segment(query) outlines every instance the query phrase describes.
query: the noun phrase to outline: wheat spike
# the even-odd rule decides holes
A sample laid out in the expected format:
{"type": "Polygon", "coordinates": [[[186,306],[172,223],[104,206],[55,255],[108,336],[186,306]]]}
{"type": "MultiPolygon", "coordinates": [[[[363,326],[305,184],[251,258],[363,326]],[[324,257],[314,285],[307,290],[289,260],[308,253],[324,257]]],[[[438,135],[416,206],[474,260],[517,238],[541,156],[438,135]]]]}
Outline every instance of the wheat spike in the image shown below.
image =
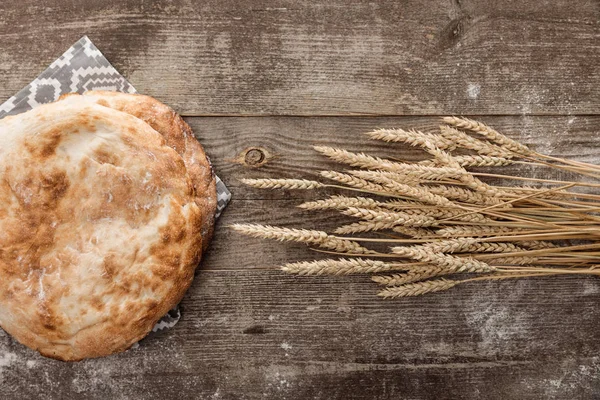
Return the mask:
{"type": "Polygon", "coordinates": [[[359,178],[347,174],[341,173],[334,171],[321,171],[321,175],[326,178],[333,180],[346,185],[352,187],[369,191],[382,193],[389,192],[381,185],[375,184],[359,178]]]}
{"type": "Polygon", "coordinates": [[[401,286],[389,287],[382,290],[377,294],[384,298],[393,298],[415,296],[423,295],[423,294],[447,290],[460,283],[460,281],[456,281],[443,279],[437,279],[428,281],[406,284],[401,286]]]}
{"type": "Polygon", "coordinates": [[[353,153],[342,149],[320,146],[316,146],[315,150],[338,162],[357,167],[373,170],[380,170],[399,173],[399,174],[411,176],[415,178],[426,179],[430,180],[457,177],[465,173],[465,172],[458,169],[429,167],[416,164],[400,163],[391,161],[361,153],[353,153]]]}
{"type": "Polygon", "coordinates": [[[463,167],[493,167],[504,166],[509,165],[515,163],[511,160],[503,157],[497,157],[482,155],[478,155],[476,156],[455,156],[455,159],[458,164],[463,167]]]}
{"type": "Polygon", "coordinates": [[[439,209],[407,209],[402,212],[413,215],[422,215],[431,217],[439,219],[448,219],[450,218],[465,222],[473,222],[480,223],[493,221],[491,219],[479,213],[470,213],[465,215],[464,211],[451,209],[437,208],[439,209]]]}
{"type": "Polygon", "coordinates": [[[435,146],[441,149],[453,149],[454,145],[452,141],[440,136],[413,130],[406,131],[402,129],[380,129],[366,133],[370,138],[389,142],[397,142],[409,144],[413,146],[426,147],[435,146]]]}
{"type": "Polygon", "coordinates": [[[353,241],[338,238],[327,234],[327,232],[312,230],[287,228],[255,224],[232,224],[232,229],[247,235],[259,238],[269,239],[273,239],[281,241],[292,241],[316,245],[320,247],[330,249],[339,252],[355,254],[368,254],[373,252],[353,241]]]}
{"type": "Polygon", "coordinates": [[[349,234],[362,232],[377,231],[382,230],[391,229],[396,226],[396,222],[374,221],[360,221],[358,222],[341,226],[335,229],[333,233],[340,234],[349,234]]]}
{"type": "MultiPolygon", "coordinates": [[[[415,199],[419,201],[444,207],[454,207],[454,204],[446,198],[432,193],[426,187],[415,187],[397,182],[384,176],[379,176],[380,181],[386,183],[382,185],[388,193],[415,199]]],[[[359,178],[354,178],[363,181],[365,181],[359,178]]]]}
{"type": "Polygon", "coordinates": [[[414,238],[418,238],[427,237],[435,234],[431,231],[427,229],[421,228],[415,228],[400,226],[395,226],[392,231],[414,238]]]}
{"type": "Polygon", "coordinates": [[[425,280],[437,276],[450,274],[447,270],[437,267],[430,267],[430,268],[418,270],[410,271],[400,274],[395,274],[387,276],[376,275],[371,278],[373,281],[386,286],[396,286],[425,280]]]}
{"type": "Polygon", "coordinates": [[[365,170],[349,171],[354,175],[361,178],[379,182],[382,178],[391,179],[401,183],[413,185],[420,183],[420,181],[433,181],[451,179],[461,179],[464,172],[454,168],[444,167],[429,167],[417,164],[405,164],[407,165],[398,171],[382,170],[363,171],[365,170]]]}
{"type": "Polygon", "coordinates": [[[276,179],[265,178],[261,179],[240,179],[243,183],[252,187],[266,189],[312,189],[319,188],[324,186],[322,183],[315,181],[300,179],[276,179]]]}
{"type": "Polygon", "coordinates": [[[485,226],[453,226],[437,230],[436,232],[439,236],[446,237],[475,236],[479,237],[496,236],[518,231],[518,229],[514,228],[503,227],[485,226]]]}
{"type": "Polygon", "coordinates": [[[363,259],[359,258],[353,259],[342,258],[336,260],[330,259],[305,262],[288,263],[281,267],[281,270],[288,273],[302,275],[342,275],[383,272],[397,270],[401,270],[402,266],[398,263],[387,263],[379,260],[363,259]]]}
{"type": "Polygon", "coordinates": [[[551,242],[547,241],[541,241],[535,240],[533,241],[519,241],[519,245],[520,245],[527,248],[531,250],[536,250],[554,248],[558,247],[557,245],[551,242]]]}
{"type": "Polygon", "coordinates": [[[488,260],[490,263],[498,265],[518,265],[535,264],[538,260],[534,257],[528,257],[524,256],[518,257],[501,257],[488,260]]]}
{"type": "Polygon", "coordinates": [[[341,209],[345,209],[349,207],[375,208],[384,206],[385,203],[376,201],[374,199],[363,197],[350,197],[334,195],[329,198],[320,200],[302,203],[297,207],[307,210],[341,209]]]}
{"type": "Polygon", "coordinates": [[[486,196],[480,193],[454,186],[445,186],[439,185],[437,186],[428,186],[427,188],[431,193],[462,202],[467,203],[481,205],[497,205],[503,202],[499,199],[494,197],[486,196]]]}
{"type": "Polygon", "coordinates": [[[399,225],[414,227],[427,227],[436,225],[436,221],[434,218],[423,215],[411,215],[406,213],[367,209],[361,208],[351,207],[346,210],[342,211],[343,214],[376,222],[380,221],[383,222],[393,222],[399,225]]]}
{"type": "Polygon", "coordinates": [[[461,258],[440,253],[433,253],[419,246],[413,246],[411,247],[393,247],[392,249],[393,253],[420,261],[429,263],[446,269],[453,272],[490,272],[495,270],[495,268],[481,261],[470,258],[461,258]]]}
{"type": "Polygon", "coordinates": [[[479,242],[479,239],[468,237],[451,239],[433,242],[422,245],[421,247],[432,252],[441,253],[464,253],[466,252],[473,253],[477,252],[482,253],[504,253],[521,251],[525,250],[511,243],[499,243],[479,242]]]}
{"type": "Polygon", "coordinates": [[[529,155],[533,153],[528,147],[507,137],[488,126],[484,124],[467,118],[451,117],[446,117],[442,120],[448,124],[463,129],[469,130],[480,134],[489,140],[496,143],[502,147],[513,152],[525,155],[529,155]]]}
{"type": "Polygon", "coordinates": [[[495,157],[510,158],[514,157],[512,153],[500,147],[493,144],[476,139],[457,129],[446,125],[440,125],[441,136],[448,140],[453,141],[457,146],[477,152],[479,155],[483,155],[495,157]]]}

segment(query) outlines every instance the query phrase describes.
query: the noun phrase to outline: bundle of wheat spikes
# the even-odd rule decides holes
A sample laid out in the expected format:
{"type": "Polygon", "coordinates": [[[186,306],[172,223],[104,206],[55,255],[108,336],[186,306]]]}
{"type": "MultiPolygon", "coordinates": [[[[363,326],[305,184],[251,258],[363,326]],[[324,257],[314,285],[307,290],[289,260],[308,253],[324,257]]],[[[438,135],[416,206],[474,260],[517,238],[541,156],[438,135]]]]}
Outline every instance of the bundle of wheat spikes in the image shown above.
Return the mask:
{"type": "Polygon", "coordinates": [[[317,151],[339,163],[358,168],[342,172],[322,171],[320,176],[332,182],[295,179],[244,179],[244,183],[256,188],[309,190],[326,187],[342,189],[348,193],[360,193],[354,197],[338,195],[298,205],[305,210],[339,210],[342,214],[357,218],[358,222],[338,227],[333,235],[322,231],[287,228],[253,224],[236,224],[231,227],[237,231],[260,238],[300,242],[342,258],[292,263],[282,266],[283,271],[299,275],[344,274],[373,274],[372,280],[386,287],[377,293],[384,298],[415,296],[449,289],[460,284],[477,281],[568,274],[600,275],[600,228],[600,195],[584,193],[574,187],[599,188],[600,184],[582,182],[585,177],[600,179],[600,166],[543,155],[481,123],[464,118],[445,117],[439,133],[425,133],[415,130],[381,129],[366,133],[372,139],[421,147],[429,157],[424,161],[410,163],[327,147],[314,147],[317,151]],[[554,168],[577,176],[571,181],[538,179],[467,171],[469,167],[501,167],[516,163],[554,168]],[[488,184],[479,178],[499,178],[527,184],[527,186],[504,186],[488,184]],[[389,252],[368,249],[376,243],[389,244],[389,252]]]}

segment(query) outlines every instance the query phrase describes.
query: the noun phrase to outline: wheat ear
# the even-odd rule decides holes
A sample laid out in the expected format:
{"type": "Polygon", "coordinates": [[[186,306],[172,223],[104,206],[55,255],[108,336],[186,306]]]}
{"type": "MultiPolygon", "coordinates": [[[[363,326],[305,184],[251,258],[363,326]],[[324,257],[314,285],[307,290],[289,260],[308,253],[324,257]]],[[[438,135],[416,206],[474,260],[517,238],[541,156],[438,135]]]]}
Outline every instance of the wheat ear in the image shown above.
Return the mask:
{"type": "Polygon", "coordinates": [[[437,279],[428,281],[406,284],[401,286],[389,287],[382,290],[378,293],[379,296],[385,298],[393,298],[404,297],[417,296],[429,293],[447,290],[460,283],[460,281],[456,281],[443,279],[437,279]]]}
{"type": "Polygon", "coordinates": [[[500,199],[488,196],[462,188],[454,186],[448,186],[439,185],[435,186],[428,186],[427,188],[430,192],[447,198],[466,203],[481,205],[497,205],[502,202],[500,199]]]}
{"type": "Polygon", "coordinates": [[[302,262],[288,263],[281,267],[281,270],[288,273],[302,275],[342,275],[355,274],[383,272],[403,269],[401,263],[389,263],[377,260],[365,259],[360,258],[352,259],[343,258],[338,260],[329,259],[306,262],[302,262]]]}
{"type": "Polygon", "coordinates": [[[300,179],[276,179],[264,178],[262,179],[241,179],[242,182],[247,185],[252,187],[264,189],[312,189],[319,188],[324,186],[322,183],[315,181],[300,179]]]}
{"type": "Polygon", "coordinates": [[[454,145],[452,141],[440,136],[413,130],[406,131],[402,129],[379,129],[365,134],[373,139],[389,142],[397,142],[409,144],[413,146],[428,147],[431,145],[435,146],[441,149],[453,149],[454,145]]]}
{"type": "Polygon", "coordinates": [[[334,171],[321,171],[320,174],[324,177],[338,182],[348,186],[368,191],[382,193],[384,193],[388,191],[381,185],[376,184],[347,174],[341,173],[334,171]]]}
{"type": "Polygon", "coordinates": [[[467,118],[451,117],[444,117],[443,121],[448,124],[463,129],[469,130],[480,134],[489,140],[496,143],[502,147],[513,152],[525,155],[529,155],[533,152],[526,146],[501,134],[485,124],[467,118]]]}
{"type": "Polygon", "coordinates": [[[477,152],[479,155],[483,155],[495,157],[509,158],[513,158],[513,153],[493,144],[476,139],[457,129],[446,125],[440,126],[441,136],[448,140],[451,140],[455,142],[457,146],[477,152]]]}
{"type": "Polygon", "coordinates": [[[472,253],[478,252],[483,253],[503,253],[523,251],[525,250],[511,243],[501,243],[479,242],[479,239],[467,237],[463,238],[458,238],[433,242],[421,245],[422,248],[437,253],[463,253],[467,252],[472,253]]]}
{"type": "Polygon", "coordinates": [[[302,203],[297,207],[307,210],[341,209],[345,209],[349,207],[372,208],[376,208],[384,206],[385,203],[376,201],[374,199],[363,197],[350,197],[334,195],[327,199],[320,200],[302,203]]]}
{"type": "Polygon", "coordinates": [[[385,230],[394,228],[398,224],[393,221],[361,221],[354,223],[340,226],[335,229],[334,233],[343,235],[364,232],[385,230]]]}
{"type": "Polygon", "coordinates": [[[351,207],[346,210],[342,211],[343,214],[367,220],[387,222],[394,222],[398,225],[401,225],[413,227],[427,227],[436,225],[436,220],[434,218],[423,215],[412,215],[401,212],[393,212],[352,207],[351,207]]]}
{"type": "Polygon", "coordinates": [[[435,233],[427,229],[421,228],[413,228],[401,226],[394,226],[393,231],[401,234],[407,236],[414,238],[421,238],[431,236],[435,234],[435,233]]]}
{"type": "Polygon", "coordinates": [[[447,270],[437,267],[432,267],[432,268],[410,271],[400,274],[395,274],[387,276],[376,275],[371,278],[373,281],[386,286],[396,286],[425,280],[436,276],[451,274],[447,270]]]}
{"type": "Polygon", "coordinates": [[[477,237],[496,236],[512,232],[516,232],[520,229],[514,228],[503,227],[487,226],[451,226],[453,227],[448,227],[437,230],[436,234],[443,237],[458,237],[465,236],[472,237],[477,237]]]}
{"type": "Polygon", "coordinates": [[[411,247],[393,247],[392,252],[398,255],[408,257],[422,262],[426,262],[446,269],[453,272],[490,272],[497,269],[484,262],[470,258],[461,258],[440,253],[433,253],[419,246],[413,246],[411,247]]]}
{"type": "Polygon", "coordinates": [[[481,155],[474,156],[455,156],[455,159],[460,166],[465,167],[496,167],[509,165],[515,163],[511,160],[503,157],[497,157],[481,155]]]}
{"type": "Polygon", "coordinates": [[[324,248],[330,249],[338,252],[356,254],[368,254],[374,252],[353,241],[342,239],[329,235],[325,232],[321,231],[301,229],[296,229],[255,224],[232,224],[232,229],[247,235],[259,238],[268,239],[273,239],[281,241],[291,241],[314,245],[324,248]]]}

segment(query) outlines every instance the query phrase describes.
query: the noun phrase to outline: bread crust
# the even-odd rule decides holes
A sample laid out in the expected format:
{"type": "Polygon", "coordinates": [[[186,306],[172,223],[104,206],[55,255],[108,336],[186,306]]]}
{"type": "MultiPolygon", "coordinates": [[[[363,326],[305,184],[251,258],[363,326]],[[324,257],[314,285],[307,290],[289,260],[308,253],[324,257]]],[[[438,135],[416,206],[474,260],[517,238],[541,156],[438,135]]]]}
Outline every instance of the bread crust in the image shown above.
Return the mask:
{"type": "Polygon", "coordinates": [[[41,106],[26,113],[0,120],[0,284],[0,326],[20,342],[48,357],[70,361],[103,356],[125,350],[145,336],[165,313],[179,302],[190,285],[203,248],[203,232],[214,213],[197,191],[212,185],[208,179],[195,183],[200,173],[191,173],[183,158],[194,145],[178,146],[174,137],[160,134],[145,122],[129,113],[83,100],[80,96],[70,96],[58,102],[41,106]]]}

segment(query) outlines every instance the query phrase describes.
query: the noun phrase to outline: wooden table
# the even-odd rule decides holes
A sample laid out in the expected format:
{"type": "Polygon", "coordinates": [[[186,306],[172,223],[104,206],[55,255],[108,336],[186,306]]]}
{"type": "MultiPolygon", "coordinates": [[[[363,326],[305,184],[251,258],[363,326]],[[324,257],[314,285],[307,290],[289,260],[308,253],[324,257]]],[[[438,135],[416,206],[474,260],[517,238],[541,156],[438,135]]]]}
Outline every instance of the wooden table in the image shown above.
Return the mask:
{"type": "Polygon", "coordinates": [[[375,297],[376,285],[366,277],[292,277],[276,270],[282,262],[316,257],[306,247],[254,240],[230,232],[228,224],[244,221],[327,229],[342,221],[333,214],[306,213],[293,206],[327,192],[269,192],[245,188],[238,180],[248,177],[313,177],[317,170],[334,167],[312,151],[311,145],[324,144],[381,154],[414,154],[406,149],[369,142],[359,134],[376,127],[415,127],[434,130],[441,115],[473,115],[544,153],[598,163],[596,145],[600,139],[600,5],[597,0],[519,1],[515,0],[379,1],[332,0],[320,1],[144,0],[101,1],[19,0],[0,3],[0,98],[5,99],[21,88],[85,33],[137,88],[170,104],[184,115],[211,156],[217,172],[233,191],[233,200],[217,225],[215,240],[183,302],[184,317],[174,329],[126,353],[102,359],[67,364],[42,358],[0,332],[0,399],[257,399],[587,399],[600,398],[600,281],[593,278],[557,278],[463,285],[443,294],[386,302],[375,297]]]}

